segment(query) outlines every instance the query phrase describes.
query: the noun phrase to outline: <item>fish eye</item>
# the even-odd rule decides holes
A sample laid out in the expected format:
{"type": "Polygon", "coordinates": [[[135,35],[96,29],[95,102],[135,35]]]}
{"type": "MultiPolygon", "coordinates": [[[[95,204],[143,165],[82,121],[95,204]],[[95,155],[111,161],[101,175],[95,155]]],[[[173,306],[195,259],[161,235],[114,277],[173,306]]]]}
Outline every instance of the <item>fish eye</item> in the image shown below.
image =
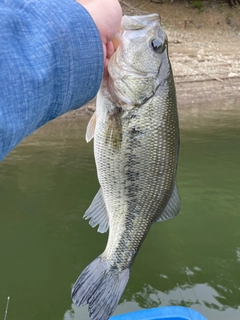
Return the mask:
{"type": "Polygon", "coordinates": [[[160,54],[164,51],[165,47],[165,43],[160,39],[158,38],[156,38],[151,41],[151,45],[153,49],[155,52],[160,54]]]}

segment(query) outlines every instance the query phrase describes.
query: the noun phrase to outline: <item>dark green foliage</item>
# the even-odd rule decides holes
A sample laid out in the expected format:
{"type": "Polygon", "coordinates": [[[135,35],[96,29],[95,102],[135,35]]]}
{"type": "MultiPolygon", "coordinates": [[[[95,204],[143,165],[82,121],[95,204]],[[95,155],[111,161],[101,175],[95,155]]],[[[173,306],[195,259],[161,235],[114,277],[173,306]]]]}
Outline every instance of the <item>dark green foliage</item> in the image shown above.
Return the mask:
{"type": "Polygon", "coordinates": [[[195,1],[191,1],[191,4],[192,8],[195,8],[202,12],[203,10],[204,12],[204,5],[202,1],[200,0],[193,0],[195,1]]]}

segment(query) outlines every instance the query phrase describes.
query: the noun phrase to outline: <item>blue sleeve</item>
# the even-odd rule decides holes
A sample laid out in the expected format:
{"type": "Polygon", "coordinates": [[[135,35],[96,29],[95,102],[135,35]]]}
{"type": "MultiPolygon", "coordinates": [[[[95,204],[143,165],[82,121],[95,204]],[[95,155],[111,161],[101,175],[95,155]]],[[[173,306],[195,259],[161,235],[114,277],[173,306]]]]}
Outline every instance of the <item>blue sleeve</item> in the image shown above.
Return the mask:
{"type": "Polygon", "coordinates": [[[99,89],[103,73],[103,49],[98,30],[88,12],[79,4],[71,0],[0,0],[0,161],[25,137],[47,122],[70,110],[80,107],[93,98],[99,89]]]}

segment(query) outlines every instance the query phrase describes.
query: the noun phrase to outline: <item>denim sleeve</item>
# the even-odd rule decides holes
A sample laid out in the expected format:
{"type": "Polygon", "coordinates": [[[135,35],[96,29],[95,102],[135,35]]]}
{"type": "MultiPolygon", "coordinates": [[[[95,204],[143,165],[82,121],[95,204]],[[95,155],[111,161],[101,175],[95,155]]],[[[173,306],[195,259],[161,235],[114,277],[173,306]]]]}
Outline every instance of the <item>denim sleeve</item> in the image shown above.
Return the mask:
{"type": "Polygon", "coordinates": [[[101,39],[97,28],[87,11],[79,4],[71,0],[0,0],[0,161],[25,137],[47,122],[70,110],[80,107],[93,98],[99,89],[103,73],[103,51],[101,39]]]}

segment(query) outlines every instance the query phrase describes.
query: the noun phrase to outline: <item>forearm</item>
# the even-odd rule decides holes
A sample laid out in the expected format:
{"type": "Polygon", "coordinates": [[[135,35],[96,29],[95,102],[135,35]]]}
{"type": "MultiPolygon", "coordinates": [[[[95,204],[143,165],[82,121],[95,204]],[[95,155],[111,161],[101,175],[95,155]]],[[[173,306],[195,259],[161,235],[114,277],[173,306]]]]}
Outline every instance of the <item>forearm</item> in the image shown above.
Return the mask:
{"type": "Polygon", "coordinates": [[[48,121],[68,111],[83,105],[96,95],[102,78],[103,68],[103,55],[102,42],[97,29],[93,21],[86,10],[79,4],[71,0],[38,0],[32,1],[16,0],[6,1],[0,0],[0,11],[1,15],[0,26],[0,150],[0,160],[26,136],[48,121]]]}

